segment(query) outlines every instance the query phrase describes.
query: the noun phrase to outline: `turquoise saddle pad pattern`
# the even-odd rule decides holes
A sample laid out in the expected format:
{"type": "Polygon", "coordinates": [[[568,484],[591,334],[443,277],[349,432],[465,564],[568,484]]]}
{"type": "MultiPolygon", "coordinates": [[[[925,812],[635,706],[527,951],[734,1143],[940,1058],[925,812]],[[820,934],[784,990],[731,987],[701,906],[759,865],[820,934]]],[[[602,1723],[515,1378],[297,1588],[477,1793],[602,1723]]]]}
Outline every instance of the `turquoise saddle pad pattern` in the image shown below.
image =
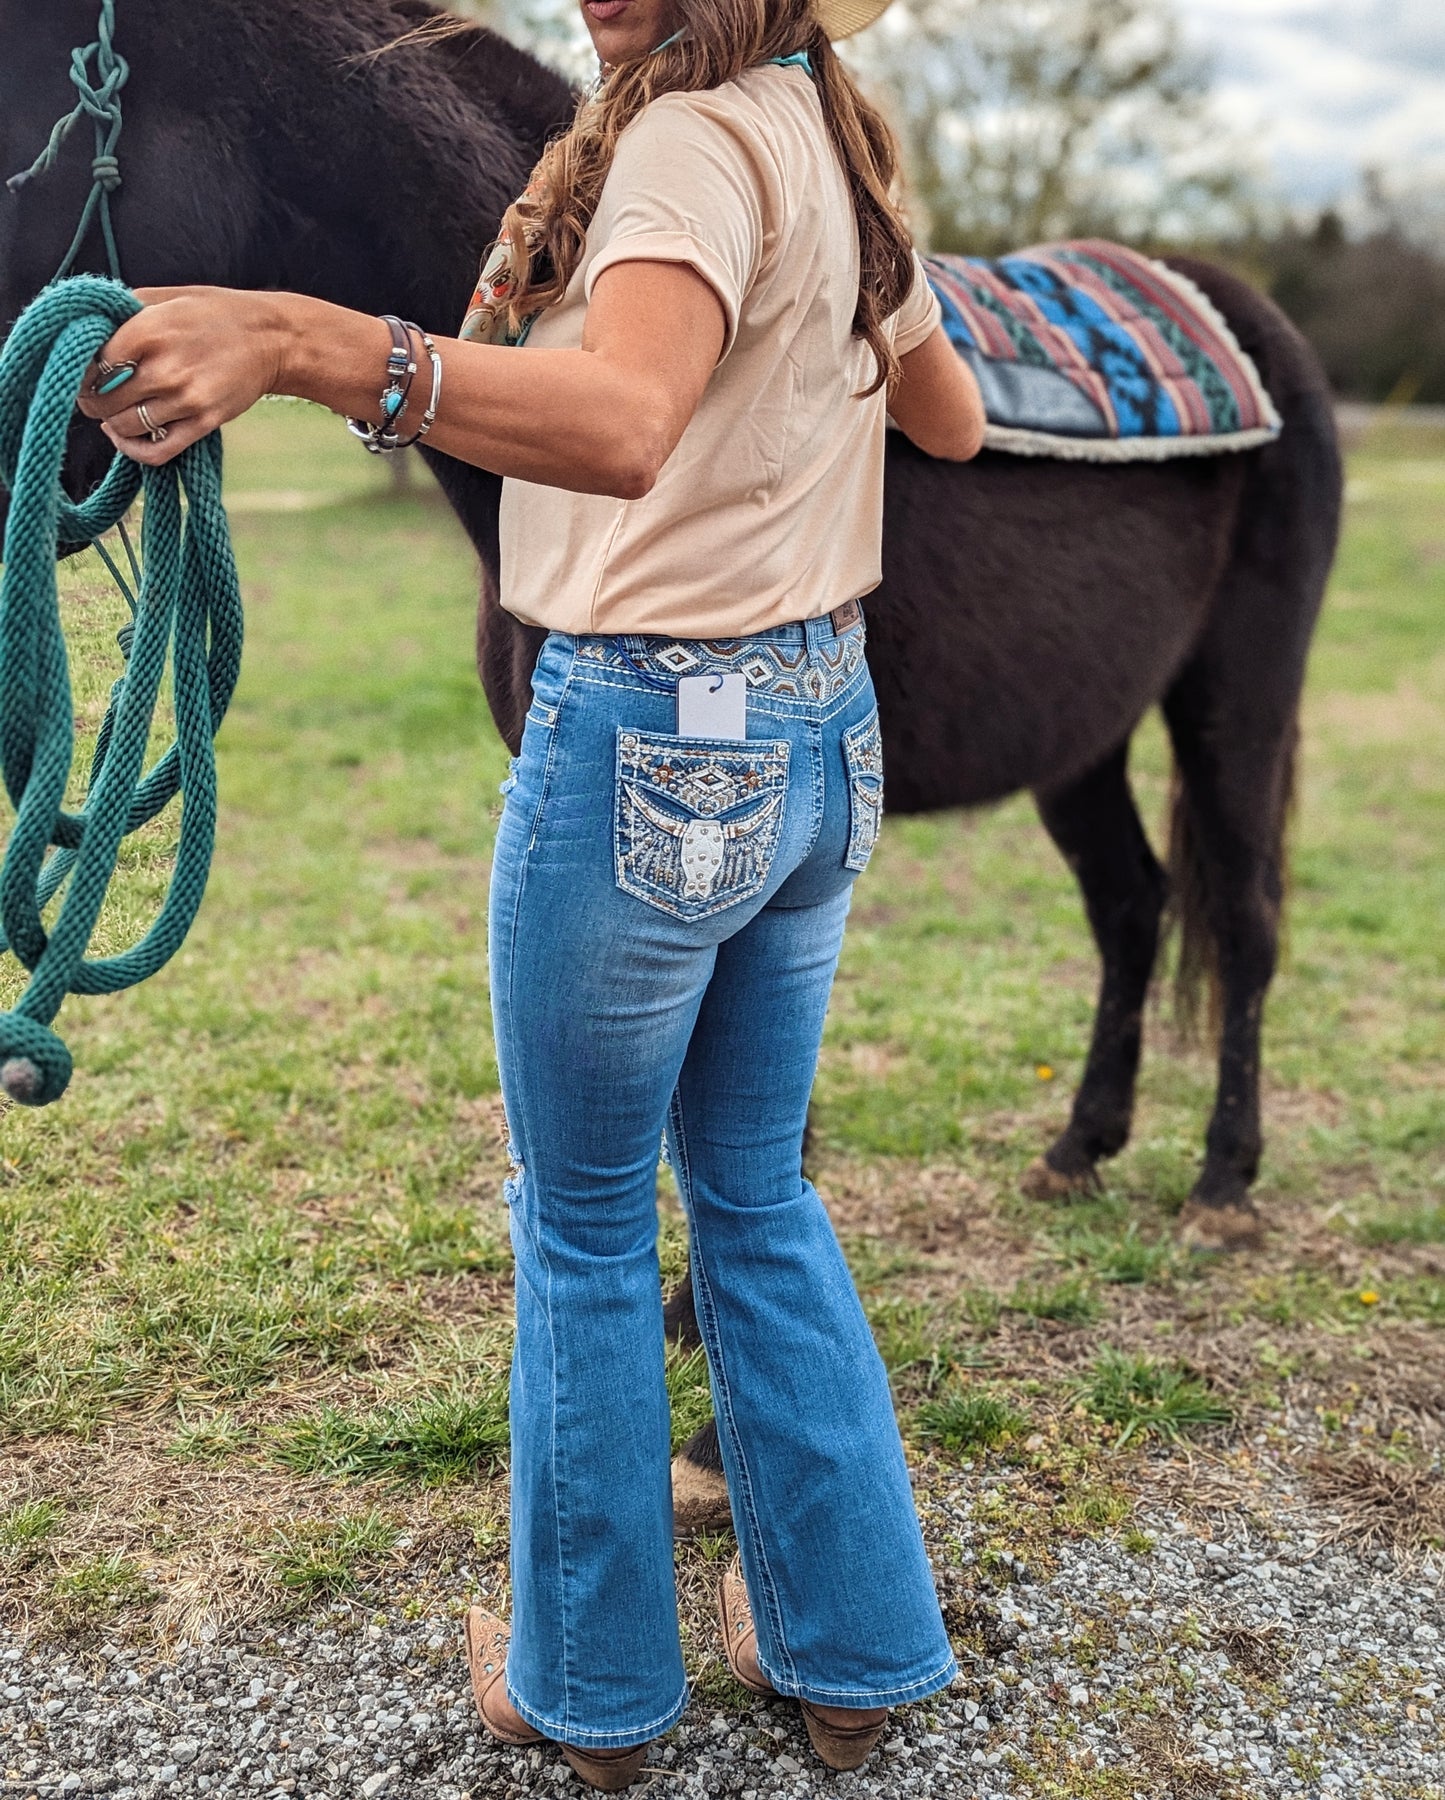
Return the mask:
{"type": "Polygon", "coordinates": [[[1040,246],[996,259],[932,256],[923,258],[950,340],[978,378],[988,416],[988,447],[1020,454],[1104,461],[1152,460],[1253,448],[1277,438],[1282,424],[1252,362],[1210,300],[1181,273],[1117,244],[1088,240],[1040,246]]]}

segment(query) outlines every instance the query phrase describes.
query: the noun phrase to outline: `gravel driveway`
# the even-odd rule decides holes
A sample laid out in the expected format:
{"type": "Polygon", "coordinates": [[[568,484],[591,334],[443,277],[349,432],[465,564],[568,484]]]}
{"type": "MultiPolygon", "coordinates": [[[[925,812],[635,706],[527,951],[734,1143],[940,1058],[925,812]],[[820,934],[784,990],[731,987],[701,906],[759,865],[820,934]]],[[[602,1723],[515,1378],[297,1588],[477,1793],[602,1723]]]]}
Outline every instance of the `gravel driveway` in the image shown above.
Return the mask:
{"type": "MultiPolygon", "coordinates": [[[[652,1779],[631,1791],[659,1795],[954,1797],[1009,1795],[1088,1800],[1273,1800],[1287,1796],[1438,1800],[1445,1795],[1445,1638],[1439,1558],[1410,1565],[1334,1545],[1292,1508],[1287,1529],[1216,1518],[1211,1528],[1175,1509],[1140,1510],[1129,1544],[1106,1537],[1057,1545],[1045,1576],[1017,1564],[982,1575],[971,1550],[973,1507],[987,1479],[954,1474],[928,1491],[925,1513],[952,1626],[966,1649],[964,1676],[948,1694],[906,1710],[862,1772],[831,1778],[812,1760],[794,1706],[703,1698],[654,1754],[652,1779]]],[[[457,1615],[433,1604],[419,1617],[403,1586],[383,1596],[384,1612],[340,1603],[318,1618],[229,1647],[199,1646],[158,1664],[129,1649],[80,1654],[0,1636],[0,1745],[7,1796],[107,1793],[117,1800],[240,1793],[432,1800],[577,1796],[581,1788],[553,1751],[506,1752],[479,1737],[459,1653],[457,1615]]]]}

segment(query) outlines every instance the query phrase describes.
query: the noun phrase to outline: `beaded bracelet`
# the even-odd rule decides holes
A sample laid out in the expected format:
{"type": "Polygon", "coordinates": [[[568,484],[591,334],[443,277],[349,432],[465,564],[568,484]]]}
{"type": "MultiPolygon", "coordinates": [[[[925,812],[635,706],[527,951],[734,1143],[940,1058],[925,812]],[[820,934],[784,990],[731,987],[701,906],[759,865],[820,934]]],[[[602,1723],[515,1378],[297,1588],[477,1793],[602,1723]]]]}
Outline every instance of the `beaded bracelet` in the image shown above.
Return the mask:
{"type": "Polygon", "coordinates": [[[393,427],[396,419],[404,409],[417,366],[412,351],[410,333],[400,319],[393,315],[382,315],[382,322],[388,326],[393,342],[385,366],[386,383],[379,400],[380,421],[375,424],[349,416],[346,419],[347,429],[373,453],[386,454],[402,446],[393,427]]]}

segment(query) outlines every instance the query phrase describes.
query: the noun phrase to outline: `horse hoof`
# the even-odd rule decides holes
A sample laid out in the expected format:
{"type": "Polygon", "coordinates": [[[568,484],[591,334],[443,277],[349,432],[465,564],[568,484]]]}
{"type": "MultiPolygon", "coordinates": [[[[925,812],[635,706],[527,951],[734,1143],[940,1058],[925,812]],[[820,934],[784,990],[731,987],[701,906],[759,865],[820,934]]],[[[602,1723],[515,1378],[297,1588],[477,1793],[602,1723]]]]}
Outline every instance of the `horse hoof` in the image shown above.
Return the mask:
{"type": "Polygon", "coordinates": [[[672,1486],[675,1536],[679,1538],[731,1529],[732,1517],[726,1482],[721,1472],[701,1469],[681,1455],[672,1461],[672,1486]]]}
{"type": "Polygon", "coordinates": [[[1177,1240],[1187,1249],[1210,1254],[1259,1249],[1263,1240],[1263,1226],[1258,1214],[1248,1201],[1211,1205],[1198,1201],[1190,1201],[1180,1214],[1176,1232],[1177,1240]]]}
{"type": "Polygon", "coordinates": [[[1066,1201],[1097,1193],[1101,1186],[1100,1178],[1092,1167],[1087,1167],[1077,1173],[1065,1174],[1052,1167],[1046,1157],[1038,1157],[1030,1164],[1020,1179],[1020,1190],[1025,1197],[1037,1201],[1066,1201]]]}

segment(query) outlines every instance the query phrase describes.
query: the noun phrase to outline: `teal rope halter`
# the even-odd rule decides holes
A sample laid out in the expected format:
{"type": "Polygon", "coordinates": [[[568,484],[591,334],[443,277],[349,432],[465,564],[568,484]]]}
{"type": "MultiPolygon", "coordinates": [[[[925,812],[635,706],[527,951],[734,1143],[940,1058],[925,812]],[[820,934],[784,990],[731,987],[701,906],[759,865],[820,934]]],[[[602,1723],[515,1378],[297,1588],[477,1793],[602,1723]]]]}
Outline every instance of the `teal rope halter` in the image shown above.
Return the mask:
{"type": "Polygon", "coordinates": [[[213,850],[217,797],[213,739],[237,683],[242,645],[241,602],[221,495],[221,439],[216,432],[157,469],[117,456],[99,487],[81,503],[66,499],[60,478],[73,406],[94,355],[141,304],[125,287],[101,277],[84,275],[49,285],[21,314],[0,355],[0,477],[10,497],[0,594],[0,772],[17,814],[0,869],[0,950],[11,948],[32,976],[13,1012],[0,1012],[0,1084],[19,1103],[43,1106],[63,1094],[73,1068],[69,1050],[49,1027],[66,993],[108,993],[133,985],[160,969],[182,944],[203,896],[213,850]],[[93,543],[118,522],[143,490],[142,569],[132,622],[119,635],[128,666],[113,686],[89,769],[86,798],[78,814],[62,807],[74,757],[73,706],[56,579],[57,544],[93,543]],[[85,956],[125,836],[156,816],[178,791],[184,798],[173,873],[159,914],[140,942],[119,955],[91,960],[85,956]],[[172,661],[176,740],[147,773],[141,770],[167,657],[172,661]],[[41,911],[69,879],[54,925],[47,931],[41,911]]]}
{"type": "Polygon", "coordinates": [[[122,183],[116,149],[122,126],[120,91],[129,76],[129,64],[113,47],[115,0],[101,0],[97,41],[71,52],[70,78],[80,96],[74,109],[57,121],[43,150],[29,168],[8,178],[7,187],[13,192],[53,168],[66,137],[85,115],[94,121],[94,152],[91,163],[92,187],[75,234],[55,278],[65,277],[74,264],[92,222],[98,211],[111,274],[118,282],[121,278],[120,262],[111,219],[110,196],[122,183]],[[91,79],[88,65],[94,57],[95,79],[91,79]]]}

